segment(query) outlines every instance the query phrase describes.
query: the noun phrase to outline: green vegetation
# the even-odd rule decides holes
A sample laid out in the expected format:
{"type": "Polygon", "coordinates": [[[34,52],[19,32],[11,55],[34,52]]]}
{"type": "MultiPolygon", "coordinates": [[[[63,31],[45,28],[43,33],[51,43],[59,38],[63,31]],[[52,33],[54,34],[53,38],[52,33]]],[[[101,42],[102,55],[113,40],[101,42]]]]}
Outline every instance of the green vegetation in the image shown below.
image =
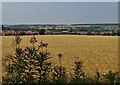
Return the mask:
{"type": "Polygon", "coordinates": [[[37,24],[39,25],[35,24],[37,25],[2,25],[2,29],[5,33],[2,34],[7,35],[34,35],[32,34],[39,35],[37,34],[44,35],[53,35],[64,34],[79,35],[106,35],[119,36],[120,34],[119,30],[120,31],[118,28],[119,28],[118,24],[79,24],[63,25],[55,25],[57,24],[51,25],[44,24],[46,25],[39,24],[41,25],[37,24]],[[8,32],[6,34],[6,31],[10,31],[8,32]],[[27,32],[29,31],[32,33],[27,32]],[[13,33],[16,32],[18,33],[13,33]]]}

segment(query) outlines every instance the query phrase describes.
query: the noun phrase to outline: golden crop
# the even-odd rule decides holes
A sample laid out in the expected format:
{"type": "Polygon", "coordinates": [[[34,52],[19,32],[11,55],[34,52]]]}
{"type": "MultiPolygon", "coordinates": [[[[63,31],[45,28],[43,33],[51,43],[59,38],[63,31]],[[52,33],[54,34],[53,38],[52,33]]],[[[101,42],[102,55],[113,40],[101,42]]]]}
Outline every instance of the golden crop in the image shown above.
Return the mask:
{"type": "MultiPolygon", "coordinates": [[[[67,67],[67,68],[69,72],[74,62],[75,58],[75,57],[79,56],[82,61],[84,62],[83,64],[85,68],[85,72],[94,74],[97,68],[99,68],[102,73],[106,72],[109,70],[117,71],[118,69],[118,37],[116,36],[93,36],[69,35],[37,35],[36,37],[38,41],[35,45],[37,47],[42,39],[43,43],[44,42],[49,44],[48,49],[51,53],[52,58],[53,57],[51,61],[55,64],[59,63],[58,62],[57,55],[58,53],[62,53],[63,54],[62,61],[63,61],[62,64],[63,66],[67,67]]],[[[14,36],[3,36],[2,39],[2,55],[4,58],[7,54],[11,54],[11,56],[14,52],[15,47],[14,40],[14,36]]],[[[29,43],[31,36],[22,36],[22,40],[20,45],[21,47],[22,48],[26,46],[33,46],[29,43]]]]}

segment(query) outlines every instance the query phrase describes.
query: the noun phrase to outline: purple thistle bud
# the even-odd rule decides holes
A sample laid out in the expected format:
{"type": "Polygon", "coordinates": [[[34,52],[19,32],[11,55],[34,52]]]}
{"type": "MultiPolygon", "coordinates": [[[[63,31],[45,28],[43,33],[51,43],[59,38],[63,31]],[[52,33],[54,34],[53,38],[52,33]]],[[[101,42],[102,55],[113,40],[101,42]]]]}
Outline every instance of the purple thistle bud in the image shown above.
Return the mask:
{"type": "Polygon", "coordinates": [[[37,42],[37,39],[34,34],[32,38],[31,36],[30,43],[32,43],[33,44],[37,42]]]}
{"type": "Polygon", "coordinates": [[[43,43],[43,47],[47,47],[49,45],[47,43],[43,43]]]}
{"type": "Polygon", "coordinates": [[[49,45],[47,43],[43,43],[42,40],[39,46],[39,48],[43,47],[47,47],[49,45]]]}
{"type": "Polygon", "coordinates": [[[81,65],[83,63],[80,61],[75,61],[75,65],[81,65]]]}
{"type": "Polygon", "coordinates": [[[62,58],[62,54],[60,52],[58,55],[59,60],[60,59],[62,58]]]}

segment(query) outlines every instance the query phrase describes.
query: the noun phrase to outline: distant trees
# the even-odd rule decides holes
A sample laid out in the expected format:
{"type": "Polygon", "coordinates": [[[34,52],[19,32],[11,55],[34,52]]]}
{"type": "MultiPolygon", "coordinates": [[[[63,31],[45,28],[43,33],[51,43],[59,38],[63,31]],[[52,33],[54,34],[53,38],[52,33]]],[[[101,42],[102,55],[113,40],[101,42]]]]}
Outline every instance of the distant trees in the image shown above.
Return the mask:
{"type": "Polygon", "coordinates": [[[19,33],[21,34],[19,35],[25,35],[27,34],[23,31],[19,33]]]}
{"type": "Polygon", "coordinates": [[[40,35],[45,35],[46,30],[44,29],[40,29],[39,32],[40,35]]]}
{"type": "Polygon", "coordinates": [[[120,30],[118,30],[117,33],[118,36],[120,36],[120,30]]]}
{"type": "MultiPolygon", "coordinates": [[[[87,27],[88,26],[84,27],[75,27],[77,26],[73,27],[68,27],[70,26],[66,27],[62,27],[60,28],[56,26],[57,27],[51,27],[53,28],[49,27],[38,27],[24,26],[25,25],[21,26],[22,25],[18,26],[20,25],[13,26],[1,25],[4,35],[15,35],[19,34],[20,35],[39,35],[37,34],[43,35],[47,34],[52,35],[64,34],[79,35],[99,35],[114,36],[118,36],[116,35],[120,36],[120,30],[116,28],[116,27],[101,26],[97,27],[99,26],[94,26],[92,27],[93,26],[87,27]]],[[[118,27],[119,28],[120,26],[118,27]]]]}
{"type": "Polygon", "coordinates": [[[2,25],[2,30],[12,30],[8,27],[4,27],[6,26],[2,25]]]}

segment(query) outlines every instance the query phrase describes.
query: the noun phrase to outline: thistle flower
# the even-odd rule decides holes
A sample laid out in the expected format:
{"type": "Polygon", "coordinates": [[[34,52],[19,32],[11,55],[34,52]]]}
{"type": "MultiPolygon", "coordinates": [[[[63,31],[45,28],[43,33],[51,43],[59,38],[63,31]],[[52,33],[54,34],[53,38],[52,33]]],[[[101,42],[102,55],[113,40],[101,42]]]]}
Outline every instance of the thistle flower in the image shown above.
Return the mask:
{"type": "Polygon", "coordinates": [[[62,54],[60,52],[58,55],[59,60],[60,59],[62,58],[62,54]]]}
{"type": "Polygon", "coordinates": [[[20,36],[18,34],[16,37],[15,35],[15,40],[16,44],[20,44],[21,40],[22,40],[20,36]]]}
{"type": "Polygon", "coordinates": [[[75,63],[73,64],[77,65],[81,65],[82,63],[82,61],[75,61],[75,63]]]}
{"type": "Polygon", "coordinates": [[[37,42],[37,39],[34,34],[32,38],[31,36],[30,43],[32,43],[33,44],[37,42]]]}
{"type": "Polygon", "coordinates": [[[43,47],[47,47],[49,45],[47,43],[43,43],[42,45],[43,47]]]}
{"type": "Polygon", "coordinates": [[[61,71],[61,75],[64,75],[66,72],[63,68],[61,71]]]}
{"type": "Polygon", "coordinates": [[[39,46],[39,48],[43,47],[47,47],[49,45],[47,43],[43,43],[42,40],[39,46]]]}

